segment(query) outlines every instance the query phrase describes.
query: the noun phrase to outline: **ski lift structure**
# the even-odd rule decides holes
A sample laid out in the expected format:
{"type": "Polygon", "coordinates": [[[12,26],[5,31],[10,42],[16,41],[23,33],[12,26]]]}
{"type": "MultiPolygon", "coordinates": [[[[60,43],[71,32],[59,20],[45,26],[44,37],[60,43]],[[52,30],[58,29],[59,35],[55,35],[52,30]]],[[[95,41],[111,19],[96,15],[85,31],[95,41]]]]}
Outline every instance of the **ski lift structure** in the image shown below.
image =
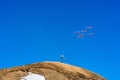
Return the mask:
{"type": "Polygon", "coordinates": [[[81,39],[82,38],[86,36],[90,36],[90,37],[94,35],[93,31],[92,33],[93,27],[91,26],[87,26],[86,28],[79,31],[75,31],[74,34],[76,34],[76,37],[81,39]]]}

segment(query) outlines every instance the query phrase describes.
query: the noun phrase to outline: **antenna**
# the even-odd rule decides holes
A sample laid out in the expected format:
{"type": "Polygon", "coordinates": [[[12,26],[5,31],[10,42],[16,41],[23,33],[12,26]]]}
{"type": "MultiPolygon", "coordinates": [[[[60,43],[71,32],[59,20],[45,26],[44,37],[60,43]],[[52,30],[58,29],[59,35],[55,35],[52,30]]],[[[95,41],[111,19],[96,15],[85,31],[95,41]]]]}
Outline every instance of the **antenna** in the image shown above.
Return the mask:
{"type": "Polygon", "coordinates": [[[63,63],[65,58],[64,57],[64,50],[63,50],[61,55],[60,56],[60,62],[62,62],[63,63]]]}
{"type": "Polygon", "coordinates": [[[64,61],[64,55],[60,55],[61,62],[63,63],[64,61]]]}

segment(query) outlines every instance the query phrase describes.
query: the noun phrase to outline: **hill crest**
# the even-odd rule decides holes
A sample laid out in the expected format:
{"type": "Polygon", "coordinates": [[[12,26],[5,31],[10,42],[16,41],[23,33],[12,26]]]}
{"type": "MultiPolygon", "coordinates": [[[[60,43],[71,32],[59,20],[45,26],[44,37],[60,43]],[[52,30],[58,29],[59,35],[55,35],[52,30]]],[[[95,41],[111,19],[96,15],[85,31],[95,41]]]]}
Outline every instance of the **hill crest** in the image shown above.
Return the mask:
{"type": "Polygon", "coordinates": [[[27,72],[32,72],[38,74],[44,75],[46,79],[47,80],[105,80],[104,78],[99,75],[97,75],[97,74],[82,68],[73,66],[71,65],[58,62],[40,62],[42,63],[27,64],[29,65],[15,67],[13,68],[4,69],[0,70],[0,80],[20,80],[20,77],[25,76],[29,73],[27,72]]]}

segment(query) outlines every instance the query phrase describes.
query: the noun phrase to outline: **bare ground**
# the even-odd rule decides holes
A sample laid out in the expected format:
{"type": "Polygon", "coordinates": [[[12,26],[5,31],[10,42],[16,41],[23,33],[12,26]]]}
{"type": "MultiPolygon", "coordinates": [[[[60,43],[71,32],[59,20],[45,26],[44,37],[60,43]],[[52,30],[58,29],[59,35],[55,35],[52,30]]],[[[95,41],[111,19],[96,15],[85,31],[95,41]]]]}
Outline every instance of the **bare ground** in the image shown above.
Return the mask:
{"type": "Polygon", "coordinates": [[[39,63],[31,64],[28,65],[11,68],[5,69],[0,70],[0,80],[20,80],[20,77],[26,76],[28,73],[29,72],[30,72],[43,75],[45,76],[46,80],[105,80],[104,78],[97,74],[89,71],[82,68],[73,66],[71,65],[58,62],[43,62],[39,63]]]}

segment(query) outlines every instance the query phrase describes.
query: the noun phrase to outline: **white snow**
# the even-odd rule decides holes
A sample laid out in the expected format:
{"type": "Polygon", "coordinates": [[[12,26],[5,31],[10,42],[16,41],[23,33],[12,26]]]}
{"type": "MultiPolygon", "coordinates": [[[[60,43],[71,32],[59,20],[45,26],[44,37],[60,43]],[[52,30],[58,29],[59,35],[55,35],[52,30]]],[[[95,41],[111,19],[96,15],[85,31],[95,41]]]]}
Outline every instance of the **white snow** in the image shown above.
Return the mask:
{"type": "Polygon", "coordinates": [[[29,72],[27,76],[21,77],[20,80],[45,80],[45,77],[42,75],[36,74],[29,72]]]}

